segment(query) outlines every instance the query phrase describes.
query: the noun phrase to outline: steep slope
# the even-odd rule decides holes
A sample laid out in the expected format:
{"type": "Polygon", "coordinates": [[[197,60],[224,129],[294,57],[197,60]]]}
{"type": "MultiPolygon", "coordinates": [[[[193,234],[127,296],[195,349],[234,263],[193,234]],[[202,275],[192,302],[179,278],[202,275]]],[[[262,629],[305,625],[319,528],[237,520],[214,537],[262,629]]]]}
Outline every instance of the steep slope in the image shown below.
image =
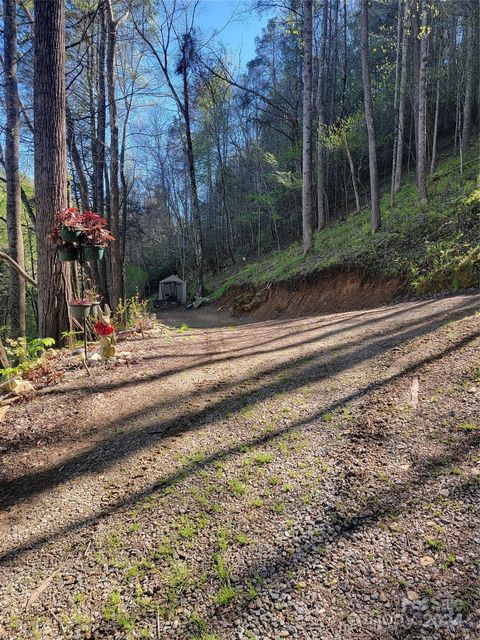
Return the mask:
{"type": "Polygon", "coordinates": [[[333,224],[316,234],[314,252],[304,257],[300,243],[295,243],[260,260],[252,262],[217,286],[212,298],[218,299],[235,314],[255,312],[259,317],[277,316],[282,313],[290,315],[361,308],[384,303],[402,293],[421,295],[440,292],[457,291],[477,286],[479,281],[480,247],[480,196],[478,147],[466,157],[461,174],[458,158],[450,158],[442,162],[428,183],[429,197],[428,208],[421,208],[413,175],[401,189],[392,206],[389,194],[384,195],[382,201],[382,229],[373,236],[370,232],[369,211],[365,210],[333,224]]]}

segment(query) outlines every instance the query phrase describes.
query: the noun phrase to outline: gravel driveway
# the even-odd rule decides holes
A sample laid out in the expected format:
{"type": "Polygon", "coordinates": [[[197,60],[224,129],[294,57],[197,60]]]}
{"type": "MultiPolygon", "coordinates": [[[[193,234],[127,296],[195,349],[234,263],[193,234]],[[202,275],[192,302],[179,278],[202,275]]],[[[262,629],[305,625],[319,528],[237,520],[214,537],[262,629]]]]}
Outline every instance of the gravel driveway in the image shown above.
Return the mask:
{"type": "MultiPolygon", "coordinates": [[[[326,316],[232,325],[225,318],[202,322],[204,328],[155,330],[142,339],[120,344],[121,359],[113,368],[94,368],[90,378],[65,354],[54,361],[69,370],[61,383],[38,391],[34,398],[12,409],[0,426],[0,559],[0,639],[94,638],[239,639],[355,640],[393,638],[480,638],[479,542],[480,486],[480,378],[478,297],[457,296],[326,316]]],[[[168,322],[180,327],[184,321],[173,316],[168,322]]]]}

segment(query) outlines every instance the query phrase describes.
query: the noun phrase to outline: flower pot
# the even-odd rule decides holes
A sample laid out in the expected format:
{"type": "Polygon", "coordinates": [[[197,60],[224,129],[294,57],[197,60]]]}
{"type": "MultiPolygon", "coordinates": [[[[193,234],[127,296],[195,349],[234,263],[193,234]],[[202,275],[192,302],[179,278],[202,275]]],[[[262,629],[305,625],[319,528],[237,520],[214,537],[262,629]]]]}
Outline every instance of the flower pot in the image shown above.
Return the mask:
{"type": "Polygon", "coordinates": [[[73,229],[69,227],[63,226],[60,231],[60,235],[62,239],[66,242],[76,242],[80,241],[80,237],[82,236],[82,230],[73,229]]]}
{"type": "Polygon", "coordinates": [[[100,260],[104,257],[105,248],[100,246],[88,245],[83,246],[83,255],[84,259],[88,261],[93,261],[100,260]]]}
{"type": "Polygon", "coordinates": [[[94,319],[96,319],[99,317],[100,311],[100,302],[93,302],[91,305],[91,314],[94,319]]]}
{"type": "Polygon", "coordinates": [[[62,262],[75,261],[78,257],[78,251],[76,247],[69,245],[59,246],[57,252],[58,259],[62,262]]]}
{"type": "Polygon", "coordinates": [[[77,320],[82,320],[88,317],[90,313],[91,308],[91,304],[69,304],[70,310],[73,318],[77,320]]]}

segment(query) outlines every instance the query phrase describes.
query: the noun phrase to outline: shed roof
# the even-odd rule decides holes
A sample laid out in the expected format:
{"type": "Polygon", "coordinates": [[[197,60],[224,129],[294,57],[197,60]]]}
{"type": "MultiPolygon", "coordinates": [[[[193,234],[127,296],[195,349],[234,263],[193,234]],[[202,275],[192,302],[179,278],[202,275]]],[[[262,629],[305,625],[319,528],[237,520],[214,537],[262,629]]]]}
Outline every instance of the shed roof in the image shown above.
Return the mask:
{"type": "Polygon", "coordinates": [[[159,284],[164,283],[168,283],[172,282],[180,284],[185,284],[185,281],[181,280],[178,276],[174,275],[172,275],[168,277],[162,280],[161,280],[159,284]]]}

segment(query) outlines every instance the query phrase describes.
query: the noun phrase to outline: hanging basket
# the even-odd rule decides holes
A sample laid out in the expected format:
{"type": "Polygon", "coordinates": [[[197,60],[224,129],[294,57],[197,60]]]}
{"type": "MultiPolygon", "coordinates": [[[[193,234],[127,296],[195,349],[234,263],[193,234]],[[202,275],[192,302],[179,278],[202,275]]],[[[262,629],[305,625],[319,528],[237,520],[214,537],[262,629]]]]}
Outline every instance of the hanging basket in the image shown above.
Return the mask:
{"type": "Polygon", "coordinates": [[[94,261],[101,260],[103,257],[105,252],[105,248],[101,246],[85,245],[83,248],[83,256],[86,261],[94,261]]]}
{"type": "Polygon", "coordinates": [[[74,318],[77,320],[82,320],[88,317],[90,313],[91,309],[91,304],[70,304],[69,305],[72,316],[74,318]]]}
{"type": "Polygon", "coordinates": [[[74,261],[78,258],[78,252],[77,248],[71,245],[65,245],[58,248],[57,253],[58,258],[61,262],[65,262],[74,261]]]}
{"type": "Polygon", "coordinates": [[[82,232],[81,230],[73,229],[69,227],[63,226],[60,231],[60,235],[62,239],[66,242],[78,242],[81,240],[82,232]]]}

